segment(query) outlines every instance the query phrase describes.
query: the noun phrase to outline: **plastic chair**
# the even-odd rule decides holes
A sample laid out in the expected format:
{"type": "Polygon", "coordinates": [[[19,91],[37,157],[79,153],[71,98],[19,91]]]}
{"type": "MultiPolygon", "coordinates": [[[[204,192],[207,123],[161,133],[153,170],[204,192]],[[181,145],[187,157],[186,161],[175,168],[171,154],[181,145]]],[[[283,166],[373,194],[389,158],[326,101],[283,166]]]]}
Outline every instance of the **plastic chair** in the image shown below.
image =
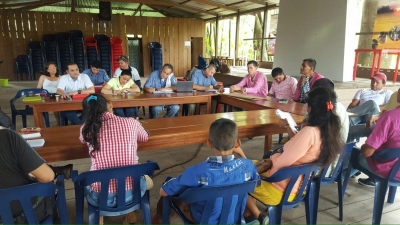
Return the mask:
{"type": "Polygon", "coordinates": [[[136,210],[141,209],[142,211],[144,222],[146,224],[151,224],[150,208],[149,203],[149,191],[146,191],[142,198],[141,196],[140,185],[140,177],[145,174],[152,176],[155,170],[159,169],[158,163],[153,162],[147,162],[147,163],[101,170],[91,171],[81,173],[78,177],[78,173],[75,169],[71,174],[75,189],[76,215],[76,224],[83,224],[84,196],[84,188],[89,185],[96,182],[101,182],[101,188],[102,192],[99,195],[99,208],[88,203],[89,224],[99,224],[100,217],[105,216],[118,216],[126,214],[136,210]],[[118,191],[117,196],[117,207],[108,207],[107,203],[109,184],[110,179],[116,179],[118,191]],[[127,177],[132,177],[134,190],[133,197],[133,202],[129,203],[125,203],[125,185],[127,177]]]}
{"type": "Polygon", "coordinates": [[[56,185],[52,182],[46,183],[36,183],[20,186],[4,189],[0,189],[0,194],[1,198],[0,205],[0,215],[3,224],[15,224],[13,217],[10,206],[11,201],[19,201],[28,223],[29,224],[39,224],[39,222],[46,224],[53,224],[53,217],[54,216],[50,215],[42,221],[38,221],[38,219],[33,208],[33,204],[30,198],[42,196],[44,197],[47,196],[51,197],[56,195],[55,204],[53,210],[53,212],[57,211],[60,218],[61,224],[69,224],[68,213],[66,202],[64,180],[64,176],[63,175],[57,177],[56,185]]]}
{"type": "Polygon", "coordinates": [[[339,216],[339,220],[343,222],[343,199],[345,191],[343,188],[342,172],[343,166],[343,162],[349,161],[350,157],[354,144],[352,143],[346,144],[343,152],[340,156],[338,160],[335,168],[332,173],[331,177],[325,177],[331,165],[326,166],[322,171],[322,172],[319,176],[314,178],[311,183],[310,189],[310,193],[309,195],[314,217],[312,219],[311,224],[317,224],[318,209],[319,201],[320,187],[323,185],[327,185],[337,181],[338,194],[339,216]]]}
{"type": "MultiPolygon", "coordinates": [[[[385,196],[388,189],[389,191],[387,202],[393,204],[396,193],[397,186],[400,186],[400,180],[395,178],[397,174],[400,169],[400,159],[393,166],[389,175],[387,178],[381,176],[364,170],[362,167],[356,168],[363,172],[367,174],[375,180],[375,189],[374,206],[373,211],[372,224],[380,224],[382,216],[383,209],[385,196]]],[[[378,160],[386,161],[400,158],[400,148],[390,148],[384,150],[381,152],[370,157],[373,157],[378,160]]],[[[352,158],[353,157],[359,154],[352,154],[352,158]]],[[[349,165],[350,170],[351,169],[352,165],[349,165]]],[[[349,176],[350,172],[345,175],[349,176]]]]}
{"type": "Polygon", "coordinates": [[[309,189],[311,181],[319,168],[320,167],[312,164],[303,164],[303,165],[284,168],[279,170],[270,177],[260,177],[262,181],[271,182],[278,182],[282,181],[286,179],[291,179],[285,191],[281,201],[278,205],[266,205],[267,207],[266,211],[268,212],[269,216],[269,224],[281,224],[282,218],[282,209],[288,209],[293,208],[300,204],[301,202],[305,202],[307,224],[309,224],[313,217],[312,212],[310,204],[313,204],[309,200],[309,189]],[[293,201],[289,202],[288,199],[290,195],[292,189],[299,177],[304,177],[298,192],[299,193],[293,201]]]}
{"type": "MultiPolygon", "coordinates": [[[[43,93],[43,91],[47,95],[49,94],[47,90],[43,89],[34,88],[32,89],[23,89],[18,91],[14,98],[10,100],[10,103],[12,115],[12,120],[15,126],[16,122],[16,116],[21,114],[22,118],[23,126],[25,129],[26,125],[26,116],[29,115],[33,115],[33,110],[31,107],[27,106],[23,110],[19,110],[15,108],[14,102],[21,97],[27,95],[32,94],[43,93]]],[[[50,127],[48,112],[44,112],[43,114],[45,122],[46,127],[50,127]]]]}
{"type": "Polygon", "coordinates": [[[245,224],[243,214],[246,204],[248,193],[253,192],[258,180],[250,181],[239,184],[221,186],[209,187],[205,186],[196,188],[190,188],[186,190],[178,197],[173,197],[169,196],[163,197],[163,209],[162,224],[169,224],[169,217],[171,208],[178,214],[185,224],[194,224],[189,220],[188,220],[180,210],[176,207],[172,201],[172,199],[176,199],[188,204],[202,201],[206,201],[204,211],[201,220],[198,224],[208,224],[210,216],[213,211],[213,207],[215,203],[219,198],[223,198],[223,204],[218,224],[228,224],[228,221],[232,206],[234,206],[234,220],[232,224],[245,224]]]}

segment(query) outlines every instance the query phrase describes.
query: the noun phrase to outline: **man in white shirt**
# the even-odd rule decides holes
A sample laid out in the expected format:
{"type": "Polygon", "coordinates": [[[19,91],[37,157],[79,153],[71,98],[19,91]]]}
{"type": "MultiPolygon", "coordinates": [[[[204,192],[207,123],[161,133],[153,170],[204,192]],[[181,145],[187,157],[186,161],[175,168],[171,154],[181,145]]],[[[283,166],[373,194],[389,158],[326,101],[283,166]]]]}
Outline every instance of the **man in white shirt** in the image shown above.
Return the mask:
{"type": "MultiPolygon", "coordinates": [[[[57,94],[61,95],[62,98],[69,98],[73,95],[78,94],[88,94],[95,93],[95,90],[93,84],[90,79],[88,75],[80,73],[78,67],[76,63],[72,62],[68,64],[67,74],[60,77],[59,82],[57,88],[57,94]]],[[[61,116],[68,119],[73,124],[82,124],[82,120],[78,116],[76,111],[63,111],[61,116]]]]}
{"type": "Polygon", "coordinates": [[[358,116],[350,118],[350,126],[356,125],[361,123],[365,123],[374,115],[378,114],[385,106],[388,102],[393,92],[394,91],[383,89],[386,83],[387,78],[384,73],[376,73],[371,79],[371,89],[362,89],[357,92],[352,101],[349,105],[347,111],[353,113],[357,114],[358,116]]]}

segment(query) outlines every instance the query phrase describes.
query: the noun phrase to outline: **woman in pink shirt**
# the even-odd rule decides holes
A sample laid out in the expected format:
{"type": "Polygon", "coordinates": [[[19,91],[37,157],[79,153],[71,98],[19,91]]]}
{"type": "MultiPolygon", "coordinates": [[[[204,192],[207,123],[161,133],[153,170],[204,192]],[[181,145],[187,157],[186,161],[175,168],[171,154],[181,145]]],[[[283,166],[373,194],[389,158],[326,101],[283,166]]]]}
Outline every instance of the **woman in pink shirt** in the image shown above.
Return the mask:
{"type": "MultiPolygon", "coordinates": [[[[333,108],[332,102],[336,102],[336,96],[334,92],[324,87],[319,87],[308,93],[308,119],[302,123],[306,125],[283,146],[283,152],[271,155],[269,159],[265,159],[257,168],[260,175],[267,177],[271,176],[278,171],[283,168],[310,163],[322,166],[328,165],[335,160],[337,156],[344,147],[339,135],[341,127],[340,120],[333,108]]],[[[272,183],[262,181],[260,186],[256,187],[254,193],[251,193],[247,201],[246,209],[244,215],[247,221],[252,221],[257,218],[261,224],[267,224],[269,220],[268,216],[264,213],[260,212],[256,205],[256,199],[268,205],[278,205],[283,197],[283,193],[289,183],[290,178],[283,181],[272,183]]],[[[289,201],[296,197],[299,187],[303,179],[299,178],[294,187],[289,197],[289,201]]],[[[286,120],[281,120],[280,125],[290,129],[286,120]]]]}
{"type": "Polygon", "coordinates": [[[268,92],[268,84],[266,76],[261,72],[257,71],[258,67],[259,67],[258,62],[252,60],[247,63],[248,73],[243,79],[242,81],[237,84],[230,87],[230,92],[239,91],[239,90],[243,92],[244,93],[254,94],[258,94],[263,96],[267,96],[268,92]]]}

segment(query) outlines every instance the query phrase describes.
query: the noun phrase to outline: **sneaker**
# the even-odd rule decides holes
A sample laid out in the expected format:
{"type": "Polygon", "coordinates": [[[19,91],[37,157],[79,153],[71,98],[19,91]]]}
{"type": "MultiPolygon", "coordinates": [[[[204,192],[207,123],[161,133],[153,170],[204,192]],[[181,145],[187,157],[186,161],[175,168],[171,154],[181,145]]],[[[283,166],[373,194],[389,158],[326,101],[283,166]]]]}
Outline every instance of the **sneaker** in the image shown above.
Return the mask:
{"type": "Polygon", "coordinates": [[[361,175],[361,172],[359,172],[355,173],[355,174],[351,176],[351,178],[355,178],[360,175],[361,175]]]}
{"type": "Polygon", "coordinates": [[[259,215],[258,220],[260,223],[260,224],[264,225],[269,224],[269,218],[267,214],[263,212],[259,215]]]}
{"type": "Polygon", "coordinates": [[[364,186],[371,187],[375,187],[375,181],[373,179],[369,178],[359,178],[358,181],[359,184],[364,186]]]}

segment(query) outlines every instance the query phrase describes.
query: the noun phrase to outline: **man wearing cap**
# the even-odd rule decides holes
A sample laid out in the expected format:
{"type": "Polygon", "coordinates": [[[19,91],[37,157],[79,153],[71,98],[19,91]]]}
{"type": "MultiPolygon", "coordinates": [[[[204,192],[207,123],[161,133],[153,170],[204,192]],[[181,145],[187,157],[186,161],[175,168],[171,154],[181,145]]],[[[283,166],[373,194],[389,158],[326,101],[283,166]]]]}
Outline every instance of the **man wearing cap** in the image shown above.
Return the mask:
{"type": "Polygon", "coordinates": [[[84,70],[82,73],[88,75],[90,79],[94,85],[100,85],[105,86],[110,79],[107,73],[104,69],[100,68],[102,67],[102,63],[101,62],[96,60],[96,61],[91,62],[90,67],[92,68],[84,70]]]}
{"type": "Polygon", "coordinates": [[[394,91],[383,89],[386,83],[387,78],[385,74],[381,73],[376,73],[371,79],[371,89],[362,89],[357,92],[352,101],[349,105],[347,111],[359,115],[350,118],[350,126],[356,125],[361,123],[365,123],[374,115],[378,114],[385,106],[388,102],[393,92],[394,91]]]}
{"type": "Polygon", "coordinates": [[[120,68],[118,68],[116,69],[113,77],[119,77],[123,69],[124,70],[130,70],[132,75],[132,79],[139,88],[142,89],[140,77],[138,72],[134,67],[130,66],[129,65],[127,56],[122,55],[117,58],[117,61],[119,61],[120,68]]]}

